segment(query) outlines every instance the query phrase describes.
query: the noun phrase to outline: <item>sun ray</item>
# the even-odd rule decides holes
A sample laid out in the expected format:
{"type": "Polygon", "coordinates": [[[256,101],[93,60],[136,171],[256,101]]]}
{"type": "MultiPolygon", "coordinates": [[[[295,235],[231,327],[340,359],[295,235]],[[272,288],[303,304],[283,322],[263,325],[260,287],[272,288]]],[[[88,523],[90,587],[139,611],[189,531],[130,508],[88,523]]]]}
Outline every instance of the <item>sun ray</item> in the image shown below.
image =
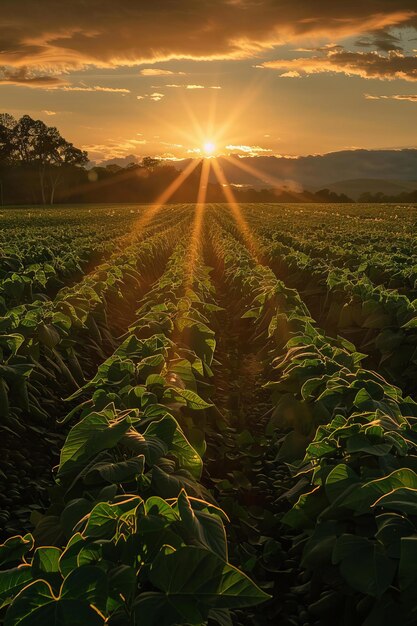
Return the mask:
{"type": "Polygon", "coordinates": [[[219,135],[215,131],[215,123],[219,91],[216,89],[212,90],[210,106],[208,117],[207,128],[207,133],[208,137],[213,137],[217,140],[221,139],[219,135]]]}
{"type": "Polygon", "coordinates": [[[146,227],[161,208],[173,195],[196,168],[201,160],[196,159],[190,162],[184,170],[179,175],[156,200],[155,203],[150,206],[133,225],[133,231],[136,232],[146,227]]]}
{"type": "Polygon", "coordinates": [[[252,81],[247,87],[243,94],[239,94],[239,98],[236,101],[227,119],[222,124],[218,126],[217,136],[221,137],[225,137],[236,120],[249,105],[258,97],[266,79],[266,75],[259,74],[256,80],[252,81]]]}
{"type": "Polygon", "coordinates": [[[195,208],[195,214],[192,232],[190,240],[190,244],[189,253],[187,259],[186,275],[188,276],[187,281],[187,287],[191,287],[193,280],[196,261],[200,245],[203,219],[207,193],[207,187],[209,179],[210,169],[210,160],[204,158],[202,165],[197,201],[195,208]]]}
{"type": "Polygon", "coordinates": [[[227,180],[222,168],[217,159],[213,159],[212,166],[216,177],[223,191],[225,197],[230,206],[234,218],[238,228],[240,231],[249,250],[258,263],[260,260],[260,247],[245,218],[243,215],[240,207],[236,200],[229,183],[227,180]]]}
{"type": "Polygon", "coordinates": [[[301,192],[295,193],[283,186],[283,181],[269,174],[263,172],[254,166],[242,161],[240,158],[235,158],[230,155],[222,157],[240,169],[250,174],[258,179],[271,185],[275,188],[278,188],[283,190],[290,195],[295,198],[300,202],[311,200],[308,196],[301,192]]]}

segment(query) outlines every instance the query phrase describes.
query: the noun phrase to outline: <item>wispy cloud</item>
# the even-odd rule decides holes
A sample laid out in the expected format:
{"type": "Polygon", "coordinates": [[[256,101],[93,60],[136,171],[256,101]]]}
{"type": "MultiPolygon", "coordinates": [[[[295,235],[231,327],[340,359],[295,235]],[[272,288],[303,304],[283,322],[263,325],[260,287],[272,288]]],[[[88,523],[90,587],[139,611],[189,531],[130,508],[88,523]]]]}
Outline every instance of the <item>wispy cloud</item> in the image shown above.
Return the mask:
{"type": "Polygon", "coordinates": [[[211,85],[207,86],[199,84],[177,84],[173,83],[175,84],[166,84],[165,87],[172,88],[182,88],[190,90],[209,89],[213,89],[218,90],[222,89],[222,87],[218,85],[211,85]]]}
{"type": "Polygon", "coordinates": [[[146,99],[157,102],[161,100],[165,97],[165,94],[157,92],[154,92],[150,94],[138,95],[136,96],[138,100],[144,100],[146,99]]]}
{"type": "Polygon", "coordinates": [[[365,94],[365,99],[370,100],[387,100],[408,101],[417,103],[417,94],[413,94],[403,95],[399,94],[391,95],[379,95],[365,94]]]}
{"type": "Polygon", "coordinates": [[[99,144],[86,144],[82,146],[83,149],[88,151],[90,158],[105,160],[103,159],[124,158],[127,156],[133,156],[137,157],[141,156],[137,152],[140,148],[148,143],[145,139],[140,140],[136,139],[129,139],[115,140],[109,139],[108,142],[99,144]]]}
{"type": "Polygon", "coordinates": [[[304,75],[331,72],[357,76],[364,78],[385,80],[402,79],[408,81],[417,81],[417,56],[405,55],[397,51],[391,51],[386,54],[381,54],[375,51],[369,52],[352,52],[344,50],[335,52],[330,52],[326,55],[291,59],[280,59],[263,63],[259,67],[286,71],[280,76],[289,76],[304,75]]]}
{"type": "Polygon", "coordinates": [[[10,67],[0,66],[0,85],[12,85],[24,87],[40,88],[46,90],[54,91],[58,90],[68,92],[100,92],[126,95],[130,93],[130,90],[126,88],[116,88],[105,86],[96,85],[90,86],[83,83],[78,85],[72,84],[54,74],[48,75],[40,74],[25,67],[27,66],[16,69],[10,67]]]}
{"type": "Polygon", "coordinates": [[[226,149],[234,153],[242,153],[249,156],[258,156],[264,153],[270,153],[273,151],[270,149],[261,147],[256,145],[252,146],[246,145],[235,145],[231,144],[226,146],[226,149]]]}
{"type": "Polygon", "coordinates": [[[131,93],[130,89],[124,88],[115,88],[103,86],[89,86],[83,85],[79,86],[71,85],[65,85],[58,87],[54,87],[51,89],[58,89],[63,91],[72,92],[99,92],[125,95],[131,93]]]}
{"type": "Polygon", "coordinates": [[[140,71],[141,76],[155,77],[159,76],[180,75],[185,75],[185,72],[177,72],[160,68],[145,68],[140,71]]]}
{"type": "Polygon", "coordinates": [[[31,70],[25,66],[16,69],[8,66],[0,66],[0,84],[6,85],[25,86],[35,88],[58,88],[66,83],[62,79],[55,75],[47,75],[31,70]]]}

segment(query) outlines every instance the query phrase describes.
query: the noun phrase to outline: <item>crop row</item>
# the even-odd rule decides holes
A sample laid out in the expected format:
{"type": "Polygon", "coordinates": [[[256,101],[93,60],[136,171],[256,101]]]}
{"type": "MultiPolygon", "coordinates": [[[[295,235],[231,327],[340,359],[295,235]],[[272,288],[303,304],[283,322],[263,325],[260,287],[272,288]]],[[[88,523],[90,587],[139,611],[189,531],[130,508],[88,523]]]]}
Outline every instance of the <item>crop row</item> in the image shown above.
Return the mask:
{"type": "Polygon", "coordinates": [[[81,385],[108,353],[114,351],[115,336],[125,331],[138,300],[162,271],[169,254],[182,231],[180,224],[130,246],[111,263],[104,263],[82,281],[72,287],[61,290],[53,301],[33,303],[12,309],[3,320],[3,334],[0,339],[2,348],[0,370],[1,400],[0,405],[2,437],[0,467],[1,500],[2,508],[0,522],[9,531],[15,527],[16,515],[23,526],[32,509],[40,508],[50,480],[50,469],[54,455],[58,452],[61,438],[55,427],[56,420],[63,416],[68,409],[62,401],[62,397],[71,393],[81,385]]]}
{"type": "Polygon", "coordinates": [[[340,624],[392,624],[396,618],[403,624],[414,624],[417,606],[413,592],[415,576],[416,509],[415,498],[417,483],[416,427],[417,404],[383,379],[380,374],[361,368],[361,357],[346,340],[327,337],[315,324],[296,291],[288,288],[276,278],[270,269],[256,262],[245,247],[228,233],[212,228],[216,253],[223,258],[228,285],[252,300],[244,316],[253,320],[254,336],[265,359],[271,379],[267,386],[271,390],[274,409],[266,432],[279,443],[278,463],[290,463],[295,478],[286,495],[293,506],[282,519],[283,525],[294,529],[294,545],[301,553],[301,564],[312,573],[312,584],[324,592],[312,609],[327,618],[335,611],[343,615],[340,624]]]}
{"type": "MultiPolygon", "coordinates": [[[[285,282],[301,291],[313,314],[331,335],[339,333],[354,343],[358,350],[371,357],[370,364],[391,382],[399,386],[407,393],[415,393],[414,384],[417,374],[417,303],[395,290],[388,290],[381,286],[377,287],[360,272],[352,272],[348,269],[329,266],[326,260],[311,257],[280,242],[270,243],[255,230],[260,257],[271,266],[277,276],[284,278],[285,282]]],[[[229,216],[223,216],[222,221],[230,232],[242,240],[242,236],[229,216]]]]}
{"type": "MultiPolygon", "coordinates": [[[[2,254],[0,262],[0,314],[4,314],[13,306],[38,299],[46,299],[48,294],[55,293],[69,281],[79,279],[86,270],[100,262],[112,252],[114,256],[127,245],[137,239],[134,222],[126,234],[126,223],[114,222],[107,218],[104,225],[95,223],[89,228],[64,222],[58,227],[44,229],[34,238],[36,227],[14,229],[18,243],[7,241],[0,242],[2,254]]],[[[182,218],[184,211],[178,210],[172,216],[170,211],[166,209],[156,216],[146,230],[149,235],[160,229],[167,229],[172,222],[182,218]]]]}
{"type": "Polygon", "coordinates": [[[374,206],[369,209],[347,205],[335,211],[333,207],[316,207],[305,205],[271,205],[249,206],[243,211],[251,225],[264,237],[273,242],[279,242],[314,258],[323,260],[329,265],[348,268],[352,271],[359,271],[369,278],[374,284],[382,284],[386,287],[411,290],[415,289],[417,254],[414,232],[416,213],[412,206],[409,211],[397,211],[395,207],[378,207],[377,213],[374,206]]]}
{"type": "Polygon", "coordinates": [[[359,273],[352,273],[344,269],[326,267],[323,262],[313,260],[298,252],[285,253],[281,245],[275,245],[264,252],[278,276],[290,275],[291,284],[303,286],[306,291],[306,298],[309,292],[315,308],[325,327],[332,332],[338,332],[352,339],[360,350],[372,356],[379,371],[384,375],[407,391],[413,390],[417,371],[417,303],[394,290],[388,290],[382,287],[376,287],[359,273]]]}
{"type": "Polygon", "coordinates": [[[76,388],[83,379],[83,369],[77,360],[78,345],[88,346],[92,353],[102,354],[102,344],[106,341],[112,344],[106,303],[112,297],[121,307],[125,296],[137,293],[142,282],[149,279],[152,272],[157,272],[172,244],[172,239],[178,235],[179,229],[176,227],[132,245],[110,263],[104,263],[75,286],[61,289],[53,301],[38,301],[10,309],[1,320],[1,341],[2,353],[1,386],[2,400],[1,405],[3,424],[11,428],[23,428],[25,420],[20,419],[20,409],[34,418],[43,421],[49,418],[36,399],[36,394],[41,393],[45,405],[45,384],[53,371],[76,388]],[[36,382],[30,384],[36,371],[36,382]]]}
{"type": "Polygon", "coordinates": [[[215,341],[209,318],[215,309],[209,273],[199,254],[195,256],[192,271],[186,266],[188,248],[182,241],[175,249],[163,275],[148,294],[137,313],[137,319],[114,354],[99,367],[97,374],[80,392],[81,406],[67,417],[70,422],[80,413],[63,446],[50,508],[46,516],[38,516],[34,536],[13,537],[0,547],[0,594],[5,612],[4,625],[11,626],[22,620],[28,625],[44,621],[50,624],[72,623],[77,624],[145,624],[149,625],[204,624],[209,617],[219,624],[228,623],[229,609],[261,603],[267,596],[228,561],[224,523],[225,517],[200,482],[205,431],[211,408],[208,398],[215,341]]]}

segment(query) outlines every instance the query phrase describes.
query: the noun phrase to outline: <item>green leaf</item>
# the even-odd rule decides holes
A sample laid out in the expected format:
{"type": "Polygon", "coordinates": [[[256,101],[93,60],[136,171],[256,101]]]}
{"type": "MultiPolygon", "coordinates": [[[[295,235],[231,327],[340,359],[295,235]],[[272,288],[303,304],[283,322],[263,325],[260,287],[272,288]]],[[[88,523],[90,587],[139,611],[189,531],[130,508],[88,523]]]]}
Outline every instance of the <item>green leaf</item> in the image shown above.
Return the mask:
{"type": "Polygon", "coordinates": [[[417,489],[402,487],[394,490],[378,499],[374,504],[374,506],[381,506],[388,510],[392,510],[411,515],[417,515],[417,489]]]}
{"type": "Polygon", "coordinates": [[[193,410],[203,410],[213,406],[212,403],[208,403],[204,400],[196,393],[189,389],[182,389],[178,387],[173,386],[172,388],[175,390],[176,394],[182,398],[186,401],[187,407],[193,410]]]}
{"type": "Polygon", "coordinates": [[[144,455],[140,455],[129,459],[125,461],[121,461],[114,463],[101,462],[94,465],[87,473],[84,477],[85,484],[89,485],[98,484],[102,482],[117,483],[130,482],[143,473],[144,469],[145,461],[144,455]]]}
{"type": "Polygon", "coordinates": [[[140,504],[142,500],[139,496],[135,496],[121,502],[113,504],[102,502],[96,505],[87,517],[87,524],[83,534],[87,537],[102,538],[113,538],[119,521],[123,518],[133,515],[140,504]]]}
{"type": "Polygon", "coordinates": [[[61,550],[56,547],[49,546],[45,547],[40,547],[35,550],[32,562],[33,578],[40,578],[50,583],[54,589],[56,584],[59,587],[62,581],[59,566],[59,561],[61,554],[61,550]]]}
{"type": "Polygon", "coordinates": [[[146,463],[149,467],[153,467],[168,451],[168,445],[158,437],[149,435],[145,436],[132,429],[125,433],[121,440],[121,444],[137,454],[144,456],[146,463]]]}
{"type": "Polygon", "coordinates": [[[22,588],[28,584],[29,582],[33,580],[32,569],[30,565],[21,565],[18,567],[0,571],[0,609],[8,605],[22,588]]]}
{"type": "Polygon", "coordinates": [[[162,592],[141,594],[135,604],[135,616],[149,626],[171,626],[175,624],[202,624],[207,618],[211,608],[237,608],[256,605],[268,599],[268,595],[263,592],[241,572],[208,550],[195,547],[182,547],[175,551],[166,547],[159,552],[151,567],[149,575],[151,583],[162,592]]]}
{"type": "Polygon", "coordinates": [[[61,590],[61,598],[72,599],[81,599],[101,610],[105,612],[108,591],[107,576],[103,569],[93,566],[87,566],[78,567],[67,576],[64,581],[61,590]]]}
{"type": "Polygon", "coordinates": [[[399,568],[399,582],[400,590],[413,600],[413,603],[415,607],[415,592],[417,581],[416,559],[417,559],[417,537],[401,537],[401,548],[399,568]]]}
{"type": "Polygon", "coordinates": [[[10,563],[20,563],[22,557],[32,550],[34,545],[34,537],[29,533],[23,536],[14,536],[6,540],[4,544],[0,545],[0,566],[10,563]]]}
{"type": "Polygon", "coordinates": [[[225,529],[222,521],[220,517],[207,511],[193,510],[189,499],[184,490],[179,495],[177,504],[183,525],[188,534],[196,540],[203,546],[217,554],[222,559],[227,560],[227,545],[225,529]]]}
{"type": "Polygon", "coordinates": [[[7,611],[3,626],[86,626],[103,626],[105,622],[104,616],[96,609],[85,601],[81,600],[56,598],[53,594],[50,586],[45,581],[39,580],[27,586],[17,595],[7,611]]]}
{"type": "Polygon", "coordinates": [[[262,591],[244,574],[207,549],[191,546],[187,546],[174,551],[162,549],[150,568],[149,578],[154,586],[164,592],[171,601],[189,599],[194,598],[195,601],[203,603],[209,606],[221,608],[238,608],[256,605],[268,599],[269,595],[262,591]]]}
{"type": "Polygon", "coordinates": [[[88,415],[72,428],[66,440],[61,452],[59,471],[59,475],[64,475],[67,473],[77,471],[82,468],[89,459],[101,451],[114,447],[121,439],[131,426],[131,419],[127,416],[123,416],[116,419],[111,419],[113,412],[104,410],[99,413],[92,413],[88,415]]]}
{"type": "Polygon", "coordinates": [[[332,502],[341,495],[349,488],[353,485],[360,483],[360,480],[356,473],[348,466],[342,463],[332,469],[328,475],[326,480],[325,487],[326,494],[330,502],[332,502]]]}
{"type": "Polygon", "coordinates": [[[183,488],[189,496],[205,500],[212,501],[210,494],[204,486],[197,482],[189,475],[178,472],[175,474],[169,474],[167,473],[157,466],[155,466],[152,471],[152,479],[151,488],[153,493],[165,499],[173,498],[177,498],[183,488]]]}
{"type": "Polygon", "coordinates": [[[408,487],[415,490],[417,489],[417,474],[413,471],[407,468],[401,468],[382,478],[367,482],[351,492],[342,503],[346,507],[354,510],[360,514],[369,512],[372,506],[385,506],[380,502],[385,495],[392,496],[396,499],[399,494],[397,492],[399,488],[408,487]]]}
{"type": "Polygon", "coordinates": [[[343,534],[336,542],[333,552],[333,563],[339,564],[341,574],[352,588],[364,594],[379,598],[392,585],[397,566],[396,561],[388,558],[382,546],[363,537],[347,534],[343,534]]]}

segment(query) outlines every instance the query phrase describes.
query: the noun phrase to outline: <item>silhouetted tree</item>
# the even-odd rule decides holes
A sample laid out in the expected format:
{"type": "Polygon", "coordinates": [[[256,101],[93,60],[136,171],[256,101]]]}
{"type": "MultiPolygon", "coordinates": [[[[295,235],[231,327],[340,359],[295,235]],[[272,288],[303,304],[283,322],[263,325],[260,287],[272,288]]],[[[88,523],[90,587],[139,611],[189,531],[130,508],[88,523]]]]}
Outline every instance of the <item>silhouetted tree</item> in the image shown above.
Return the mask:
{"type": "Polygon", "coordinates": [[[38,170],[42,201],[45,205],[47,187],[46,182],[48,178],[50,191],[49,200],[53,204],[57,186],[61,179],[66,167],[87,165],[88,157],[86,152],[81,150],[63,138],[56,127],[50,127],[40,120],[33,120],[30,116],[25,115],[17,121],[11,116],[3,113],[0,117],[0,160],[9,163],[35,166],[38,170]]]}

